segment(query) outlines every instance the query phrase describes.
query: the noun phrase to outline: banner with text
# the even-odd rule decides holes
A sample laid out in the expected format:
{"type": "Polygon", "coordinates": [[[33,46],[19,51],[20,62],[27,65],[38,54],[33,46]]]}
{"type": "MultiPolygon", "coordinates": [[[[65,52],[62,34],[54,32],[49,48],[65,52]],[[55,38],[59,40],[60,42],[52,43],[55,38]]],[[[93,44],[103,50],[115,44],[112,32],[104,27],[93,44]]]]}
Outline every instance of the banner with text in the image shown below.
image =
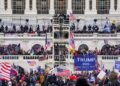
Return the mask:
{"type": "Polygon", "coordinates": [[[120,70],[120,61],[115,61],[115,69],[120,70]]]}
{"type": "Polygon", "coordinates": [[[74,60],[74,69],[77,71],[89,71],[96,70],[96,66],[97,68],[96,63],[96,55],[92,54],[86,54],[84,55],[80,55],[76,57],[75,55],[74,60]]]}

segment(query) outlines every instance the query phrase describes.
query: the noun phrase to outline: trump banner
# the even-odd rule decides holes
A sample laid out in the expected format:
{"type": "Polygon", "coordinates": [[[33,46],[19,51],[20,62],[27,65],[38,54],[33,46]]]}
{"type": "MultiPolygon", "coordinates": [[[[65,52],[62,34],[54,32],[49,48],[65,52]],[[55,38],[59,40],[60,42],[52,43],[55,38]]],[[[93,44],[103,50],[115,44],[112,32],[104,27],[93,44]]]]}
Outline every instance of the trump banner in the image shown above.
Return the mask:
{"type": "Polygon", "coordinates": [[[89,71],[96,70],[97,66],[96,65],[96,55],[92,54],[86,54],[84,55],[80,55],[76,56],[78,57],[74,56],[74,67],[76,68],[73,68],[77,71],[89,71]]]}
{"type": "Polygon", "coordinates": [[[120,61],[115,61],[115,69],[120,70],[120,61]]]}

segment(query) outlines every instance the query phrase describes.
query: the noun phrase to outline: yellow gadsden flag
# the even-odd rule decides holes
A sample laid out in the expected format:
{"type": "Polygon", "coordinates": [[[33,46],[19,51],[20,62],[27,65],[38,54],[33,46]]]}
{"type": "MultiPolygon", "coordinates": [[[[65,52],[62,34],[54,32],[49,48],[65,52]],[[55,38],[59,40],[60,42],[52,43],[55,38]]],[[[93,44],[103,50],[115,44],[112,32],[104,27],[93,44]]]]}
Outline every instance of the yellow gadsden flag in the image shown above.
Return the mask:
{"type": "Polygon", "coordinates": [[[116,22],[117,21],[113,19],[112,22],[112,24],[115,24],[116,22]]]}
{"type": "Polygon", "coordinates": [[[73,55],[75,51],[75,49],[71,47],[70,50],[70,51],[73,55]]]}
{"type": "Polygon", "coordinates": [[[75,51],[75,46],[74,37],[74,33],[72,32],[70,32],[70,42],[69,40],[70,47],[70,51],[73,55],[75,51]]]}

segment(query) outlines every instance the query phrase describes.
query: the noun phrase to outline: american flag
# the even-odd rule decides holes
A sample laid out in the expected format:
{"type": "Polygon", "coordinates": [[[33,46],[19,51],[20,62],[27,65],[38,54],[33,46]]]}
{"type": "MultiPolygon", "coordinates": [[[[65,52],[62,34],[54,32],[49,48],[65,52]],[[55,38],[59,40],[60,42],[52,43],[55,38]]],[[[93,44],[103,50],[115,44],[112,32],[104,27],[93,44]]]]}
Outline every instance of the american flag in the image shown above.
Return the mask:
{"type": "Polygon", "coordinates": [[[28,61],[26,62],[30,65],[28,66],[32,66],[36,65],[36,61],[28,61]]]}
{"type": "Polygon", "coordinates": [[[72,32],[70,32],[70,48],[76,49],[75,48],[74,37],[74,33],[72,32]]]}
{"type": "Polygon", "coordinates": [[[62,76],[70,76],[70,71],[65,69],[59,68],[57,68],[57,74],[55,75],[62,76]]]}
{"type": "Polygon", "coordinates": [[[8,80],[9,82],[10,78],[11,66],[9,63],[5,62],[0,62],[0,79],[3,80],[8,80]]]}
{"type": "Polygon", "coordinates": [[[46,52],[48,47],[50,46],[50,42],[48,42],[47,34],[46,32],[45,44],[44,51],[46,52]]]}
{"type": "Polygon", "coordinates": [[[58,68],[57,67],[57,72],[63,72],[64,69],[58,68]]]}
{"type": "Polygon", "coordinates": [[[77,20],[76,19],[76,17],[71,13],[70,12],[69,19],[71,21],[77,20]]]}
{"type": "Polygon", "coordinates": [[[48,57],[47,50],[50,45],[50,42],[48,42],[47,33],[46,34],[45,42],[44,53],[44,59],[48,59],[48,57]]]}

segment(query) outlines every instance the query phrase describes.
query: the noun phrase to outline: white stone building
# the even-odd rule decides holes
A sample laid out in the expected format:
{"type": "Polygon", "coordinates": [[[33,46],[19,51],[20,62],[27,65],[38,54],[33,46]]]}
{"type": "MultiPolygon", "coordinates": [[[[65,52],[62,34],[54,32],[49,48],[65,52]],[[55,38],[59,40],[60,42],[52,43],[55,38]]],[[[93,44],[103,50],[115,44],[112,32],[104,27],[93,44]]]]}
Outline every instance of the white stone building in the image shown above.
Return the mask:
{"type": "MultiPolygon", "coordinates": [[[[43,23],[45,24],[50,23],[50,21],[53,17],[54,14],[65,13],[63,14],[68,14],[72,13],[77,17],[75,18],[80,19],[80,23],[83,27],[84,24],[93,24],[93,20],[96,19],[98,20],[98,24],[101,28],[101,30],[103,26],[103,22],[105,22],[107,17],[110,21],[111,22],[115,19],[117,26],[120,22],[120,0],[0,0],[0,20],[5,24],[10,26],[12,22],[12,24],[21,25],[21,24],[25,25],[27,18],[29,21],[29,25],[31,25],[35,26],[39,24],[39,25],[43,23]]],[[[29,69],[28,64],[25,62],[28,60],[34,60],[38,63],[35,65],[41,65],[44,69],[45,64],[50,65],[52,68],[56,64],[62,63],[69,67],[73,72],[73,59],[70,58],[70,55],[66,56],[66,60],[61,62],[53,60],[55,56],[54,51],[55,53],[54,45],[57,45],[57,43],[61,43],[61,45],[66,45],[64,46],[69,47],[69,36],[68,39],[55,39],[54,37],[54,33],[58,31],[54,29],[54,28],[60,26],[58,25],[54,26],[53,24],[53,31],[52,35],[50,34],[48,38],[52,43],[53,53],[52,55],[49,55],[49,59],[45,61],[38,61],[38,58],[33,57],[32,59],[28,58],[22,58],[25,56],[18,56],[17,60],[11,56],[11,57],[5,59],[2,55],[0,61],[10,61],[11,63],[15,63],[29,69]],[[23,64],[20,63],[24,61],[25,63],[23,64]]],[[[119,33],[109,34],[99,34],[95,33],[93,34],[75,34],[75,45],[76,45],[75,49],[78,50],[78,48],[81,44],[85,44],[88,45],[90,50],[94,50],[97,47],[99,51],[100,50],[104,44],[104,39],[108,40],[108,43],[112,45],[116,45],[120,44],[120,35],[119,33]]],[[[32,36],[34,37],[32,37],[27,34],[18,35],[12,36],[5,36],[1,34],[0,40],[0,44],[3,45],[12,44],[16,44],[21,43],[21,47],[25,49],[29,49],[35,44],[39,44],[44,45],[45,43],[45,35],[41,37],[32,36]]],[[[120,56],[118,55],[108,56],[110,55],[104,55],[104,57],[100,55],[98,57],[100,64],[105,64],[105,67],[112,70],[113,66],[114,66],[115,60],[119,60],[120,56]],[[105,58],[105,57],[109,57],[110,58],[105,58]]],[[[69,25],[64,25],[64,27],[70,28],[69,25]]],[[[65,30],[64,31],[69,33],[69,29],[65,30]]],[[[60,57],[60,54],[57,56],[60,57]]]]}
{"type": "Polygon", "coordinates": [[[16,18],[20,19],[25,18],[31,19],[31,21],[33,17],[35,22],[41,18],[47,17],[45,18],[50,18],[55,14],[63,13],[66,14],[72,13],[76,15],[78,19],[88,20],[96,18],[97,19],[101,19],[107,17],[111,18],[110,19],[114,18],[114,19],[118,20],[120,12],[120,5],[119,7],[120,1],[118,0],[1,0],[0,3],[0,18],[4,20],[4,19],[11,18],[11,21],[15,19],[16,18]],[[104,13],[104,17],[103,15],[104,13]]]}

